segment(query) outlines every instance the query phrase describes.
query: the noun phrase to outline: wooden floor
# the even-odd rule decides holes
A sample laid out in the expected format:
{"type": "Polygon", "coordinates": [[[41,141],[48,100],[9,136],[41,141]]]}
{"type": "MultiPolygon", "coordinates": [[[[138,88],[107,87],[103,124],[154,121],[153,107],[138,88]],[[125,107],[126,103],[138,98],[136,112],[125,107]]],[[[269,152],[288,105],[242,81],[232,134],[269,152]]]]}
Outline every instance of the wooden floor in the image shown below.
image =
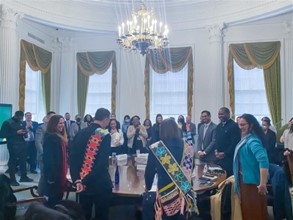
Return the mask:
{"type": "MultiPolygon", "coordinates": [[[[138,220],[142,219],[142,216],[137,211],[137,207],[134,205],[122,205],[124,206],[119,206],[111,207],[110,212],[110,220],[138,220]]],[[[30,186],[38,185],[39,175],[40,174],[34,174],[28,173],[29,177],[34,179],[34,182],[26,183],[20,183],[20,186],[16,187],[13,187],[13,189],[25,187],[30,186]]],[[[17,216],[18,218],[22,216],[25,212],[28,206],[28,204],[24,204],[17,207],[17,216]]],[[[30,193],[27,191],[23,192],[20,192],[15,194],[18,200],[26,198],[31,197],[30,193]]],[[[272,207],[268,207],[268,211],[270,216],[270,220],[273,220],[272,207]]],[[[70,193],[69,198],[71,200],[75,200],[75,193],[70,193]]],[[[6,167],[0,167],[0,173],[4,173],[6,167]]],[[[200,218],[196,218],[194,219],[201,220],[200,218]]],[[[16,179],[19,180],[19,178],[16,179]]]]}

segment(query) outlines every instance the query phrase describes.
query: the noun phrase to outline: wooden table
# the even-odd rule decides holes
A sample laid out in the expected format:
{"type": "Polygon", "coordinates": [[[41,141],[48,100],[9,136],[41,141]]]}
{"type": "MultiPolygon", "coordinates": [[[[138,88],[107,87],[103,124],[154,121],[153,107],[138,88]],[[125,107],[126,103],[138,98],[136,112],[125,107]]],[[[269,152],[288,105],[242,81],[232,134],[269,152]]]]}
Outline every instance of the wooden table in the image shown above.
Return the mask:
{"type": "MultiPolygon", "coordinates": [[[[134,157],[128,158],[128,159],[127,165],[122,166],[118,166],[120,176],[120,180],[119,185],[114,185],[114,177],[116,166],[113,166],[110,158],[109,162],[110,166],[109,167],[109,171],[114,186],[113,190],[113,194],[120,196],[127,197],[140,197],[145,190],[145,186],[144,171],[136,169],[134,157]]],[[[204,185],[200,183],[204,182],[199,179],[202,177],[205,163],[196,162],[192,180],[193,182],[193,191],[200,192],[210,190],[216,188],[226,177],[226,173],[220,174],[222,173],[216,174],[216,179],[212,180],[208,185],[206,184],[204,185]]],[[[210,165],[208,166],[213,166],[215,169],[215,165],[210,165]]]]}
{"type": "Polygon", "coordinates": [[[210,190],[216,188],[220,183],[226,179],[226,173],[225,171],[220,168],[222,167],[213,164],[209,164],[203,163],[197,161],[195,164],[192,180],[193,184],[193,190],[197,192],[200,192],[210,190]],[[205,182],[200,179],[204,174],[204,167],[207,166],[208,166],[208,174],[212,173],[211,174],[210,176],[214,176],[215,179],[211,180],[208,182],[206,182],[208,184],[203,184],[201,183],[205,182]],[[223,171],[217,173],[211,172],[210,169],[216,170],[223,171]]]}
{"type": "Polygon", "coordinates": [[[144,171],[137,170],[135,166],[131,165],[120,166],[118,167],[119,171],[119,178],[120,180],[118,185],[114,185],[114,176],[116,168],[116,167],[111,165],[110,167],[109,165],[109,173],[110,173],[114,188],[113,189],[113,193],[120,196],[131,197],[139,197],[145,190],[144,185],[145,187],[144,172],[144,171]]]}

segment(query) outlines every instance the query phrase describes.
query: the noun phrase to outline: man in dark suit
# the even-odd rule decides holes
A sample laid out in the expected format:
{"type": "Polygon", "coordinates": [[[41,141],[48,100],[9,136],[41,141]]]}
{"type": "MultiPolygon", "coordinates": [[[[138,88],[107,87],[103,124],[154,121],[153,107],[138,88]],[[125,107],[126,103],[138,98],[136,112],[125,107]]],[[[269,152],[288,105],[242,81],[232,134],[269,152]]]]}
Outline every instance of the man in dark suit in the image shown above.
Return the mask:
{"type": "Polygon", "coordinates": [[[217,163],[219,165],[224,169],[225,169],[227,173],[227,177],[233,175],[233,161],[234,151],[236,146],[240,140],[241,138],[241,132],[239,128],[237,123],[233,121],[230,117],[230,111],[227,107],[222,107],[221,109],[220,107],[218,114],[218,118],[220,119],[220,123],[217,125],[216,130],[216,140],[215,155],[218,160],[217,163]]]}
{"type": "Polygon", "coordinates": [[[37,173],[36,169],[37,161],[37,152],[35,144],[35,139],[36,131],[38,126],[38,122],[34,121],[32,121],[32,116],[31,112],[27,112],[26,111],[25,116],[24,126],[28,132],[28,135],[26,139],[25,138],[27,149],[27,155],[29,158],[28,162],[30,166],[30,172],[35,174],[37,173]]]}
{"type": "Polygon", "coordinates": [[[192,143],[195,144],[194,136],[196,135],[196,128],[195,124],[191,122],[191,117],[189,114],[186,118],[186,124],[187,132],[190,132],[192,139],[192,143]]]}
{"type": "Polygon", "coordinates": [[[95,207],[95,219],[100,220],[108,220],[108,212],[112,194],[112,181],[108,171],[109,165],[109,160],[108,156],[110,153],[111,149],[110,145],[111,139],[109,132],[105,129],[109,123],[110,119],[110,113],[107,109],[101,108],[96,111],[93,123],[88,127],[81,130],[77,133],[72,143],[69,159],[70,167],[70,171],[73,183],[76,185],[76,192],[79,193],[79,200],[81,205],[85,212],[87,219],[91,219],[93,204],[95,207]],[[99,138],[95,136],[101,134],[99,138]],[[101,138],[101,141],[96,140],[101,138]],[[101,131],[103,131],[103,137],[101,131]]]}
{"type": "Polygon", "coordinates": [[[203,124],[203,125],[199,127],[198,133],[197,150],[197,155],[200,159],[201,161],[208,162],[212,162],[216,160],[215,154],[214,153],[214,149],[216,141],[216,127],[217,125],[211,121],[211,115],[209,111],[205,110],[201,112],[201,116],[203,124]]]}
{"type": "Polygon", "coordinates": [[[70,120],[71,116],[70,113],[66,112],[64,118],[65,116],[65,119],[64,123],[68,139],[69,141],[70,137],[70,128],[73,123],[75,123],[75,122],[74,120],[70,120]]]}
{"type": "Polygon", "coordinates": [[[21,111],[16,111],[13,117],[5,121],[2,125],[0,133],[0,137],[7,137],[7,146],[9,153],[9,157],[8,166],[10,178],[10,184],[13,186],[19,186],[19,184],[16,180],[15,176],[17,164],[18,162],[21,174],[20,182],[31,182],[34,180],[27,176],[26,167],[26,144],[24,139],[28,133],[23,125],[23,121],[24,113],[21,111]]]}

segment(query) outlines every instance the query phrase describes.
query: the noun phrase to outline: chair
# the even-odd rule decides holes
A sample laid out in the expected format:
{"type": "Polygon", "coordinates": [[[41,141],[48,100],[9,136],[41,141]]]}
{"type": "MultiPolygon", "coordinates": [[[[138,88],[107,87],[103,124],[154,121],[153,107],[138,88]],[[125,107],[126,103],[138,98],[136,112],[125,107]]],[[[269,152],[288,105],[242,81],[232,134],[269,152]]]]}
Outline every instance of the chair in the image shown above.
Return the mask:
{"type": "Polygon", "coordinates": [[[5,174],[1,174],[0,177],[0,219],[10,220],[14,220],[16,215],[17,206],[19,206],[22,204],[28,204],[33,201],[43,202],[47,201],[45,197],[40,197],[36,194],[34,192],[37,188],[37,186],[26,187],[13,190],[10,185],[10,180],[5,174]],[[26,191],[29,190],[32,197],[23,199],[17,201],[15,194],[16,193],[24,191],[26,191]]]}
{"type": "Polygon", "coordinates": [[[17,206],[18,205],[31,202],[35,202],[34,201],[43,203],[46,202],[46,198],[42,196],[37,195],[35,192],[35,190],[36,192],[38,187],[36,186],[29,186],[31,187],[27,187],[16,189],[14,189],[13,192],[14,194],[20,192],[27,191],[29,190],[32,197],[23,199],[16,201],[17,206]]]}
{"type": "Polygon", "coordinates": [[[270,164],[269,169],[269,174],[270,178],[269,183],[267,186],[268,190],[267,201],[267,205],[273,207],[273,211],[274,219],[276,220],[280,220],[285,218],[288,220],[292,220],[293,218],[292,212],[291,197],[289,192],[289,188],[287,179],[284,171],[282,167],[279,166],[274,164],[270,164]]]}
{"type": "Polygon", "coordinates": [[[85,220],[85,216],[81,207],[79,204],[73,201],[67,200],[62,200],[57,203],[54,208],[51,208],[47,207],[43,204],[35,202],[32,203],[24,214],[22,220],[34,220],[38,219],[45,220],[85,220]]]}
{"type": "Polygon", "coordinates": [[[234,176],[231,176],[225,180],[218,186],[218,190],[216,194],[212,196],[211,197],[211,210],[210,208],[212,220],[213,219],[242,219],[241,215],[241,211],[240,202],[236,197],[234,193],[234,176]]]}

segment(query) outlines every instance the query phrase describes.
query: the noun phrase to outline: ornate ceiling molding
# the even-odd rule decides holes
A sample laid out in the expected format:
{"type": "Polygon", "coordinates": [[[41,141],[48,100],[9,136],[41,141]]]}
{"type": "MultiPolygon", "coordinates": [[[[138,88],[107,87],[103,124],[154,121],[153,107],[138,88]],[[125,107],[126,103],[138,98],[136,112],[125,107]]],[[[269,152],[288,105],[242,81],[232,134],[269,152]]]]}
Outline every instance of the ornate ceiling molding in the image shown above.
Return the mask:
{"type": "Polygon", "coordinates": [[[9,28],[16,29],[17,21],[19,18],[23,17],[23,14],[17,12],[13,9],[9,7],[3,6],[2,4],[1,11],[1,16],[0,18],[1,22],[1,26],[4,28],[9,28]]]}
{"type": "MultiPolygon", "coordinates": [[[[18,13],[23,14],[26,19],[43,24],[48,26],[70,30],[93,33],[111,34],[116,33],[117,29],[118,20],[130,12],[132,8],[136,7],[140,4],[141,0],[71,0],[45,1],[46,7],[44,7],[44,1],[26,0],[3,0],[1,4],[7,5],[14,9],[18,13]]],[[[264,1],[250,1],[248,5],[246,1],[236,1],[220,0],[216,1],[200,0],[195,1],[181,0],[146,0],[146,5],[153,8],[157,14],[167,20],[171,30],[175,30],[205,28],[220,23],[225,23],[225,25],[236,25],[267,18],[290,12],[293,13],[292,0],[264,1]]]]}

